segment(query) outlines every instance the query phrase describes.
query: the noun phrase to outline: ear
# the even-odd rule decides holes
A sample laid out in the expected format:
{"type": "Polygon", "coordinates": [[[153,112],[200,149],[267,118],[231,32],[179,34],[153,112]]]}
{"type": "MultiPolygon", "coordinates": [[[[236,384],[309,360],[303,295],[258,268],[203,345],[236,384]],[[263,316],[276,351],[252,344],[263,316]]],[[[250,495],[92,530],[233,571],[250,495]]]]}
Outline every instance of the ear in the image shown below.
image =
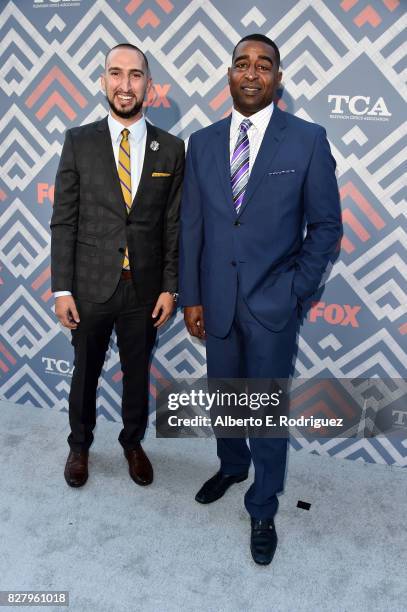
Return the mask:
{"type": "Polygon", "coordinates": [[[230,78],[231,68],[229,67],[227,71],[227,75],[229,86],[230,84],[230,78]]]}
{"type": "Polygon", "coordinates": [[[282,71],[279,71],[278,74],[277,79],[278,87],[281,83],[282,79],[282,71]]]}
{"type": "Polygon", "coordinates": [[[100,78],[100,82],[101,88],[104,93],[106,93],[106,82],[104,73],[102,73],[100,78]]]}

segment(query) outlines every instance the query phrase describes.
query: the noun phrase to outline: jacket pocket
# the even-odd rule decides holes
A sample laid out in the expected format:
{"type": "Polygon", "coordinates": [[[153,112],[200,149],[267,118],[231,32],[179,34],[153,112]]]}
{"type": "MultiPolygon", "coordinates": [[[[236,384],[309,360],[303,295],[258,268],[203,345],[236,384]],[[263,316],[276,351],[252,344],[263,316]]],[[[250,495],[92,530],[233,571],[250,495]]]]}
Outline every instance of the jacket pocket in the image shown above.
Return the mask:
{"type": "Polygon", "coordinates": [[[96,245],[84,242],[78,241],[77,240],[76,247],[76,251],[78,256],[82,256],[86,257],[91,256],[91,257],[96,255],[97,251],[96,245]]]}

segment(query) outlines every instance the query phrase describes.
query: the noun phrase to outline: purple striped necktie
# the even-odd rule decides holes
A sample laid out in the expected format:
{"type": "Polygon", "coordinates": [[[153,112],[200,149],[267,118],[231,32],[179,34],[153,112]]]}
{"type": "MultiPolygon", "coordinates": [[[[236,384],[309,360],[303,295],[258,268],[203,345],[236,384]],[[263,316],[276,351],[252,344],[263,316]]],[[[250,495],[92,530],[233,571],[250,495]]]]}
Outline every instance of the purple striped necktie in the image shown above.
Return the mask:
{"type": "Polygon", "coordinates": [[[247,131],[253,123],[248,119],[246,119],[241,122],[239,135],[231,160],[231,178],[233,198],[236,212],[237,214],[239,212],[244,196],[245,191],[249,178],[249,139],[247,133],[247,131]]]}

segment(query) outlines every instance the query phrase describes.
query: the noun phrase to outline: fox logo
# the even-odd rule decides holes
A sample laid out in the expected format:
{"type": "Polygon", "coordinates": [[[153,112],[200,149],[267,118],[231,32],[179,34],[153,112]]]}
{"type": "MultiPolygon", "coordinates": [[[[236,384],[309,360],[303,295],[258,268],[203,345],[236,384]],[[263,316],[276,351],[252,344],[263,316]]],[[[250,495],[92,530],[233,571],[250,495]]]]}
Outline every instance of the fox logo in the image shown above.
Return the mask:
{"type": "Polygon", "coordinates": [[[361,306],[351,306],[348,304],[341,305],[337,304],[327,304],[324,302],[313,302],[310,310],[309,319],[310,322],[315,323],[318,318],[323,318],[328,324],[346,326],[359,327],[359,324],[357,320],[357,315],[361,309],[361,306]]]}

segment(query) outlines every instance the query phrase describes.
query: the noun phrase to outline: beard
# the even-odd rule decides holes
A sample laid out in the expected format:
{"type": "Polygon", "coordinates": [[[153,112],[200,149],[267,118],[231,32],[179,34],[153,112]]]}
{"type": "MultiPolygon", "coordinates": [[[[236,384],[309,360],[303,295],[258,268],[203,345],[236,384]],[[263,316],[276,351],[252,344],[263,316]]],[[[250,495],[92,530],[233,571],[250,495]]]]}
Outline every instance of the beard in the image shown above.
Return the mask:
{"type": "Polygon", "coordinates": [[[136,99],[133,106],[127,110],[123,110],[114,103],[114,98],[110,99],[106,94],[106,99],[112,111],[119,117],[124,119],[128,119],[137,116],[143,108],[143,99],[140,101],[136,99]]]}

